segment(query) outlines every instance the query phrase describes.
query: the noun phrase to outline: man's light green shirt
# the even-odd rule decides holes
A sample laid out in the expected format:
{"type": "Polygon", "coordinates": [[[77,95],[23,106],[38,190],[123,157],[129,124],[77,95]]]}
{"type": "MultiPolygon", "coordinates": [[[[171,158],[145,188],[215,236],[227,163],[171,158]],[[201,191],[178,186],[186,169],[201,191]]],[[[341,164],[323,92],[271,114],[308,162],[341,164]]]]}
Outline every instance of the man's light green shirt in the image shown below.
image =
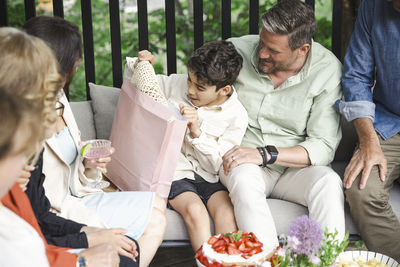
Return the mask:
{"type": "MultiPolygon", "coordinates": [[[[272,145],[279,147],[290,147],[298,145],[304,147],[307,151],[312,165],[327,165],[333,160],[335,151],[341,138],[340,121],[340,116],[335,110],[334,105],[335,101],[341,98],[342,94],[340,82],[341,74],[341,64],[331,52],[316,42],[313,42],[305,64],[299,73],[289,78],[275,90],[271,79],[258,71],[258,49],[259,35],[250,35],[241,37],[229,39],[234,45],[243,58],[243,67],[234,85],[238,93],[239,99],[247,110],[249,118],[249,123],[246,133],[242,142],[242,146],[253,147],[272,145]]],[[[283,172],[285,168],[277,165],[269,165],[271,169],[283,172]]]]}

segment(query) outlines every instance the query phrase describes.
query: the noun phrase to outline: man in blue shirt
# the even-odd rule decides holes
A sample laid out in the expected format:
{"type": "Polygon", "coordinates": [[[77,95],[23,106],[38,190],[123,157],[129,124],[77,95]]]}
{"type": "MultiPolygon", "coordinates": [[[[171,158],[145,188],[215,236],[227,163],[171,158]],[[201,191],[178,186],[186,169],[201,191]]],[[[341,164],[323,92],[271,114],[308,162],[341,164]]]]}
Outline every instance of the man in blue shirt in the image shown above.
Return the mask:
{"type": "Polygon", "coordinates": [[[360,143],[345,171],[343,183],[346,189],[346,196],[354,220],[361,235],[367,246],[371,250],[383,253],[400,261],[400,223],[388,202],[390,190],[394,182],[400,178],[400,24],[400,0],[364,0],[361,5],[355,27],[344,61],[342,84],[345,101],[338,101],[337,106],[340,112],[345,116],[348,121],[352,121],[356,129],[360,143]]]}

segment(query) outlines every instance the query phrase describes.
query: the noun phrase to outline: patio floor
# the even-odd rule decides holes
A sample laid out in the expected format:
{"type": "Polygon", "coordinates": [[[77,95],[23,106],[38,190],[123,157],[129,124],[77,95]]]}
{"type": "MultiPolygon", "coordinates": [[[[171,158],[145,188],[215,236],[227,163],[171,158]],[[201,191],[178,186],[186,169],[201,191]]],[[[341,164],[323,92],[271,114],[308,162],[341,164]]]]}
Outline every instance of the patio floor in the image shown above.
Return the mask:
{"type": "Polygon", "coordinates": [[[154,258],[149,267],[165,267],[169,266],[174,267],[197,267],[196,263],[194,259],[194,253],[189,245],[185,247],[174,247],[162,248],[164,247],[159,248],[154,258]]]}

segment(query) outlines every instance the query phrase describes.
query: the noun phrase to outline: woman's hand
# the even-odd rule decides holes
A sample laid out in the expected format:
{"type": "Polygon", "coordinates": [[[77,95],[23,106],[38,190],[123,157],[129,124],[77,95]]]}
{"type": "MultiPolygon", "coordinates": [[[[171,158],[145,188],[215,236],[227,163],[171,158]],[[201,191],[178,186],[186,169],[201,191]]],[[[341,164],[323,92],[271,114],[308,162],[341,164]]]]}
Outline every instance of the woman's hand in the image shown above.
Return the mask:
{"type": "Polygon", "coordinates": [[[17,181],[22,190],[25,191],[31,175],[31,170],[32,172],[35,168],[35,167],[31,165],[25,164],[22,170],[21,171],[20,175],[17,181]]]}
{"type": "Polygon", "coordinates": [[[110,149],[110,156],[102,158],[100,158],[96,160],[92,159],[93,160],[87,159],[85,158],[83,162],[84,165],[86,169],[96,169],[102,172],[103,173],[107,173],[107,167],[106,169],[107,164],[111,161],[111,156],[115,151],[115,150],[112,146],[110,149]]]}
{"type": "Polygon", "coordinates": [[[92,247],[101,244],[107,243],[111,244],[117,248],[119,254],[130,258],[135,261],[135,260],[138,255],[136,244],[134,241],[124,235],[128,231],[121,228],[105,229],[89,227],[84,227],[80,230],[85,232],[87,236],[89,247],[92,247]],[[98,229],[97,231],[94,229],[98,229]]]}
{"type": "Polygon", "coordinates": [[[104,230],[104,228],[97,227],[83,226],[80,231],[81,232],[85,232],[87,234],[99,231],[104,230]]]}

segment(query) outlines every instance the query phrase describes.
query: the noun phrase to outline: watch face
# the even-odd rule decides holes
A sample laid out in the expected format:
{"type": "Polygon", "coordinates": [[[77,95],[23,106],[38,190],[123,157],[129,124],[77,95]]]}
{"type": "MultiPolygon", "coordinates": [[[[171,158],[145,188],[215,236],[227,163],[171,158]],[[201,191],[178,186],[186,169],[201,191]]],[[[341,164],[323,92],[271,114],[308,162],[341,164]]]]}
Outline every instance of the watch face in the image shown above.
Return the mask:
{"type": "Polygon", "coordinates": [[[267,149],[270,154],[278,154],[278,152],[275,146],[267,146],[267,149]]]}

